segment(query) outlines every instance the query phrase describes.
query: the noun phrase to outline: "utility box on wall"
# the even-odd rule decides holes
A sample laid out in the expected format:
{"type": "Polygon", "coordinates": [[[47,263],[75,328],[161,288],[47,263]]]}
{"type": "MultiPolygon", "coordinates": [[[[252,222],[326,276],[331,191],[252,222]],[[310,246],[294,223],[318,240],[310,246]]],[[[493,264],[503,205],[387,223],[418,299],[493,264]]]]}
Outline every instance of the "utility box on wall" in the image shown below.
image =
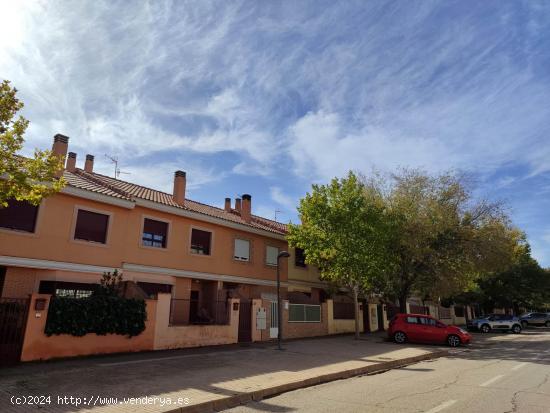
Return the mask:
{"type": "Polygon", "coordinates": [[[265,308],[261,307],[257,309],[256,316],[256,329],[258,330],[262,330],[266,329],[266,312],[265,308]]]}

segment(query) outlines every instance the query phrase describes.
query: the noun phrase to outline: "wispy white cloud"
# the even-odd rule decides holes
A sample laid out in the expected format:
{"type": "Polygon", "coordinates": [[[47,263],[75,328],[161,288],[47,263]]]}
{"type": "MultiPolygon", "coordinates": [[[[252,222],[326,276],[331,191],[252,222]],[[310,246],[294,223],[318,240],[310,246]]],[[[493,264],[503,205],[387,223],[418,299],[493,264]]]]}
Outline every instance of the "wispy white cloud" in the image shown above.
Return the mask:
{"type": "MultiPolygon", "coordinates": [[[[388,171],[398,166],[420,166],[430,171],[457,168],[475,173],[486,186],[512,192],[529,180],[541,187],[533,192],[543,197],[544,178],[550,171],[550,142],[547,137],[550,115],[550,49],[545,47],[550,30],[550,6],[542,2],[416,3],[412,5],[378,2],[285,2],[281,3],[156,1],[131,4],[101,0],[86,2],[0,0],[3,20],[0,30],[0,77],[12,80],[26,104],[25,115],[31,120],[26,151],[51,145],[51,136],[59,132],[71,136],[71,151],[95,154],[99,170],[110,171],[110,165],[99,161],[105,153],[118,156],[133,180],[170,191],[173,169],[187,169],[192,191],[221,191],[260,193],[264,201],[256,206],[271,217],[276,207],[294,212],[293,196],[303,191],[311,181],[324,181],[352,169],[367,172],[374,168],[388,171]]],[[[545,242],[536,227],[541,218],[525,221],[536,242],[545,242]]]]}
{"type": "Polygon", "coordinates": [[[297,201],[288,195],[284,193],[283,189],[276,186],[270,187],[270,195],[272,200],[278,204],[283,207],[288,211],[292,211],[296,209],[297,201]]]}

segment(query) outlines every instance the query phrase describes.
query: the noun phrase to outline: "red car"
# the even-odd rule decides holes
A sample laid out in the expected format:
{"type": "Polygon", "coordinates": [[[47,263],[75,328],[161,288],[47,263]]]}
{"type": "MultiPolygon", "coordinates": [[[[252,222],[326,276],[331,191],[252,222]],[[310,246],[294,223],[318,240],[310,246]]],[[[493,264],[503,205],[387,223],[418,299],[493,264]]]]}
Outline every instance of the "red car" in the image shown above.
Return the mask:
{"type": "Polygon", "coordinates": [[[471,340],[471,335],[467,332],[456,326],[449,326],[431,316],[422,314],[398,314],[389,322],[388,336],[397,343],[402,343],[407,342],[447,344],[452,347],[456,347],[462,344],[469,344],[471,340]]]}

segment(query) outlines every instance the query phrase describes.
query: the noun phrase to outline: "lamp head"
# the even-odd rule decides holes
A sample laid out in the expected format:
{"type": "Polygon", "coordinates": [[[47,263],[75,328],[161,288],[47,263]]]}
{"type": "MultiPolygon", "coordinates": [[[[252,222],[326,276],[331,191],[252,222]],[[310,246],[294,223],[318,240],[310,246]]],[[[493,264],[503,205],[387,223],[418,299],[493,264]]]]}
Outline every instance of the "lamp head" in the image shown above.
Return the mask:
{"type": "Polygon", "coordinates": [[[286,258],[290,257],[290,254],[286,251],[283,251],[279,252],[279,253],[277,257],[278,259],[281,258],[286,258]]]}

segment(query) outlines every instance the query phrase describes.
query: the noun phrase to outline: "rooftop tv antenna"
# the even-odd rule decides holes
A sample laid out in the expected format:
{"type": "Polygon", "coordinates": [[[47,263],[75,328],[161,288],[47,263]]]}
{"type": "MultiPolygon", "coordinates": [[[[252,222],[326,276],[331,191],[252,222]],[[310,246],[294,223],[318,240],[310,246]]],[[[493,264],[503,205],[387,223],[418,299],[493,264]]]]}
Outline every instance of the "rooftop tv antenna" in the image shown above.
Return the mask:
{"type": "Polygon", "coordinates": [[[275,209],[274,216],[274,221],[277,221],[277,217],[278,213],[281,213],[282,211],[278,209],[276,211],[275,209]]]}
{"type": "Polygon", "coordinates": [[[117,179],[118,179],[121,174],[125,174],[129,175],[131,173],[121,171],[118,165],[119,165],[119,162],[118,157],[105,154],[105,157],[109,159],[114,165],[114,178],[117,179]]]}

